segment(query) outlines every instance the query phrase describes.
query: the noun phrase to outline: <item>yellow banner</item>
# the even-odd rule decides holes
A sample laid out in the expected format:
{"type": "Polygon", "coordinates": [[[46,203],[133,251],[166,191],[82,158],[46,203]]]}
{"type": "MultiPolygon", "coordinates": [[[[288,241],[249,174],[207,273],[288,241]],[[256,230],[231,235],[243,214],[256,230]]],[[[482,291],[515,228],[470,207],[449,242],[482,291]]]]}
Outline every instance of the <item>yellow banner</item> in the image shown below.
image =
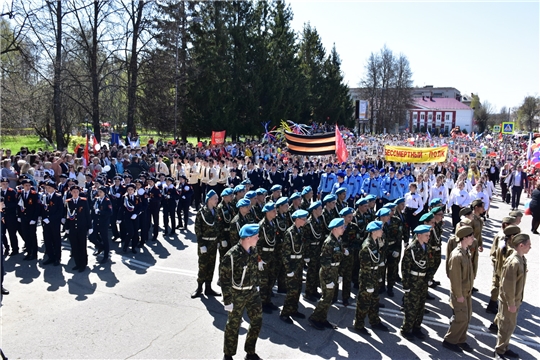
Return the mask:
{"type": "Polygon", "coordinates": [[[385,160],[389,161],[417,163],[443,162],[446,161],[448,151],[448,147],[420,148],[396,146],[385,146],[385,160]]]}

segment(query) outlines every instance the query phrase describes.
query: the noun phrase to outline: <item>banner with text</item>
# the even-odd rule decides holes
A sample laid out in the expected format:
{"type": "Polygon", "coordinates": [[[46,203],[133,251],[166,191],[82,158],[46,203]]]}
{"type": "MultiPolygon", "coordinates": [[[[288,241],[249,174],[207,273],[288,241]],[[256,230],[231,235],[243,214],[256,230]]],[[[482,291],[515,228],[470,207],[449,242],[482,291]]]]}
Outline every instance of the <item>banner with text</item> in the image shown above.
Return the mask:
{"type": "Polygon", "coordinates": [[[222,131],[216,132],[217,131],[212,131],[211,142],[212,145],[220,144],[224,144],[225,140],[226,131],[222,131]]]}
{"type": "Polygon", "coordinates": [[[443,162],[447,160],[448,146],[428,148],[400,147],[402,146],[385,146],[385,160],[390,161],[402,162],[417,163],[443,162]]]}

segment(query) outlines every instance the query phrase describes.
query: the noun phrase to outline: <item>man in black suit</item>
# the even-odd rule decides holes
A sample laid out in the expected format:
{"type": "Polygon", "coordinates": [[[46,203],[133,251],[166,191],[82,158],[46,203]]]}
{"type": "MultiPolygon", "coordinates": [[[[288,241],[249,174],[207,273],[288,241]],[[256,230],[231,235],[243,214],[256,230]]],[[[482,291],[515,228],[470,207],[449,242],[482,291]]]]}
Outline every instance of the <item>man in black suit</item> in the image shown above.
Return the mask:
{"type": "Polygon", "coordinates": [[[7,256],[10,249],[7,239],[6,230],[9,235],[11,247],[11,256],[15,255],[19,253],[17,230],[17,206],[18,196],[17,191],[9,187],[9,179],[4,177],[0,179],[0,201],[4,202],[3,218],[4,220],[1,227],[2,242],[4,246],[4,255],[7,256]]]}
{"type": "Polygon", "coordinates": [[[117,222],[122,223],[123,221],[122,233],[123,251],[126,252],[131,242],[131,248],[133,253],[137,252],[136,248],[138,244],[138,216],[140,215],[141,207],[141,203],[139,197],[135,193],[135,185],[133,184],[126,185],[127,192],[122,198],[122,204],[119,211],[117,222]]]}
{"type": "Polygon", "coordinates": [[[289,188],[290,194],[294,193],[295,192],[301,192],[303,188],[304,184],[303,178],[299,173],[299,168],[298,166],[294,166],[293,171],[289,178],[289,183],[290,187],[289,188]]]}
{"type": "Polygon", "coordinates": [[[111,202],[112,206],[112,214],[110,218],[110,223],[112,232],[113,240],[121,237],[118,229],[117,220],[121,219],[117,216],[120,208],[122,204],[122,197],[125,193],[125,186],[121,185],[122,177],[118,175],[113,178],[114,183],[109,189],[109,198],[111,202]]]}
{"type": "Polygon", "coordinates": [[[528,183],[527,174],[522,171],[522,165],[517,165],[512,173],[508,177],[508,186],[511,190],[512,195],[511,202],[512,210],[516,210],[519,206],[520,202],[520,197],[523,189],[528,187],[528,183]]]}
{"type": "Polygon", "coordinates": [[[19,198],[17,210],[17,220],[20,224],[20,229],[22,237],[25,243],[27,254],[24,260],[37,260],[37,221],[41,211],[38,193],[32,189],[32,182],[28,179],[22,179],[21,183],[23,187],[19,192],[18,196],[19,198]]]}
{"type": "Polygon", "coordinates": [[[93,256],[96,256],[103,252],[103,257],[100,263],[105,263],[108,261],[110,248],[108,228],[110,223],[110,217],[112,216],[113,210],[111,200],[106,195],[108,189],[104,186],[100,186],[97,191],[97,196],[94,200],[94,204],[92,209],[93,227],[93,232],[90,237],[90,241],[97,246],[93,256]]]}
{"type": "Polygon", "coordinates": [[[70,187],[71,198],[66,199],[65,208],[65,215],[66,229],[72,249],[72,256],[75,262],[75,266],[71,270],[82,272],[86,269],[88,263],[87,248],[87,235],[91,235],[93,231],[91,224],[91,220],[90,211],[87,198],[79,196],[81,189],[77,184],[70,187]]]}
{"type": "Polygon", "coordinates": [[[57,267],[60,263],[61,257],[61,236],[60,231],[62,218],[64,214],[64,205],[62,195],[56,191],[57,187],[55,181],[50,180],[44,184],[45,191],[43,195],[41,218],[42,216],[42,227],[45,246],[45,251],[48,256],[47,260],[43,262],[43,265],[53,264],[57,267]]]}

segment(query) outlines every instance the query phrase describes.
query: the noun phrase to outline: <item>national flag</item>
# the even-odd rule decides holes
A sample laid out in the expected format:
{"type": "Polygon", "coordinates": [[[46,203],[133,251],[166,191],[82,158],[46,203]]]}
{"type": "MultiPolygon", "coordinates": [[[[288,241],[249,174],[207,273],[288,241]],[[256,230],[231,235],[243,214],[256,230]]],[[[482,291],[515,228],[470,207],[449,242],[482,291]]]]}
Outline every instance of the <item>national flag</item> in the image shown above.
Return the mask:
{"type": "Polygon", "coordinates": [[[530,133],[529,141],[527,151],[527,160],[529,163],[531,156],[532,158],[532,134],[530,133]]]}
{"type": "Polygon", "coordinates": [[[482,133],[475,135],[474,139],[475,141],[479,139],[479,138],[483,136],[483,131],[482,133]]]}
{"type": "Polygon", "coordinates": [[[348,153],[346,145],[344,141],[337,125],[336,124],[335,131],[335,142],[336,154],[338,158],[339,162],[346,162],[348,157],[348,153]]]}
{"type": "Polygon", "coordinates": [[[86,145],[84,149],[83,164],[86,168],[88,166],[89,162],[89,152],[88,147],[89,143],[88,134],[86,137],[86,145]]]}
{"type": "Polygon", "coordinates": [[[427,131],[427,138],[430,140],[432,140],[429,130],[430,129],[426,129],[427,131]]]}

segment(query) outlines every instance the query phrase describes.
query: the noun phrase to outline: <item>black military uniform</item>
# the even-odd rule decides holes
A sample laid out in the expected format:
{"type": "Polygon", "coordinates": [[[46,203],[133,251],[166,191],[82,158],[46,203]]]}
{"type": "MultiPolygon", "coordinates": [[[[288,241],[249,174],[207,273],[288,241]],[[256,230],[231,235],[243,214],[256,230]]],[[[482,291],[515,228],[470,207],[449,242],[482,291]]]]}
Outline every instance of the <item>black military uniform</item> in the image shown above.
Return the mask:
{"type": "MultiPolygon", "coordinates": [[[[34,190],[31,189],[26,192],[24,189],[19,191],[18,197],[19,197],[17,212],[17,219],[20,223],[20,231],[26,247],[27,255],[24,260],[33,260],[37,259],[37,221],[41,212],[41,208],[38,193],[34,190]]],[[[32,183],[29,179],[24,179],[20,182],[24,185],[32,183]]]]}
{"type": "MultiPolygon", "coordinates": [[[[132,253],[137,253],[136,248],[138,244],[138,218],[141,208],[141,202],[139,197],[134,194],[130,196],[127,192],[122,198],[123,202],[120,208],[118,216],[123,223],[122,241],[123,243],[123,251],[126,252],[131,242],[132,253]]],[[[131,184],[126,186],[135,189],[135,185],[131,184]]]]}
{"type": "MultiPolygon", "coordinates": [[[[52,263],[56,266],[60,264],[62,248],[61,247],[61,235],[60,233],[61,223],[64,213],[64,205],[62,197],[60,193],[53,191],[52,193],[43,193],[42,210],[41,214],[43,234],[45,245],[45,251],[48,256],[47,260],[43,262],[43,266],[52,263]]],[[[50,180],[44,185],[56,189],[56,185],[54,181],[50,180]]]]}
{"type": "Polygon", "coordinates": [[[110,222],[112,233],[113,240],[120,238],[120,233],[117,224],[117,220],[122,220],[118,215],[120,208],[122,204],[122,197],[126,191],[125,187],[115,181],[120,181],[123,179],[119,176],[115,176],[112,180],[116,182],[109,188],[109,199],[111,200],[112,208],[112,214],[110,218],[110,222]]]}
{"type": "Polygon", "coordinates": [[[156,241],[157,239],[159,228],[159,211],[161,206],[162,198],[162,193],[160,189],[155,185],[155,178],[149,178],[148,180],[152,182],[152,186],[147,187],[146,191],[148,195],[148,199],[149,201],[147,215],[148,221],[152,220],[153,228],[152,237],[152,241],[156,241]]]}
{"type": "MultiPolygon", "coordinates": [[[[103,263],[107,261],[109,257],[110,246],[109,241],[108,228],[113,211],[111,200],[106,195],[102,198],[98,197],[95,201],[92,212],[93,224],[93,232],[90,238],[91,242],[96,245],[96,252],[93,254],[97,255],[102,252],[104,256],[101,262],[103,263]]],[[[107,187],[100,187],[100,190],[107,194],[107,187]]]]}
{"type": "MultiPolygon", "coordinates": [[[[11,255],[15,255],[19,253],[18,239],[17,234],[17,207],[18,195],[16,190],[8,187],[6,190],[0,190],[0,198],[4,200],[3,220],[1,228],[2,243],[4,244],[4,255],[6,255],[10,248],[9,244],[11,244],[11,255]],[[8,244],[6,232],[9,234],[10,243],[8,244]]],[[[9,183],[8,178],[2,178],[0,182],[4,182],[9,183]]]]}
{"type": "MultiPolygon", "coordinates": [[[[75,262],[75,266],[72,270],[84,271],[88,263],[87,252],[87,234],[91,227],[91,221],[90,212],[87,199],[84,197],[79,197],[77,193],[77,198],[71,198],[66,200],[65,212],[66,226],[66,231],[69,231],[68,236],[72,249],[72,256],[75,262]]],[[[79,186],[75,185],[70,188],[70,191],[82,189],[79,186]]]]}

